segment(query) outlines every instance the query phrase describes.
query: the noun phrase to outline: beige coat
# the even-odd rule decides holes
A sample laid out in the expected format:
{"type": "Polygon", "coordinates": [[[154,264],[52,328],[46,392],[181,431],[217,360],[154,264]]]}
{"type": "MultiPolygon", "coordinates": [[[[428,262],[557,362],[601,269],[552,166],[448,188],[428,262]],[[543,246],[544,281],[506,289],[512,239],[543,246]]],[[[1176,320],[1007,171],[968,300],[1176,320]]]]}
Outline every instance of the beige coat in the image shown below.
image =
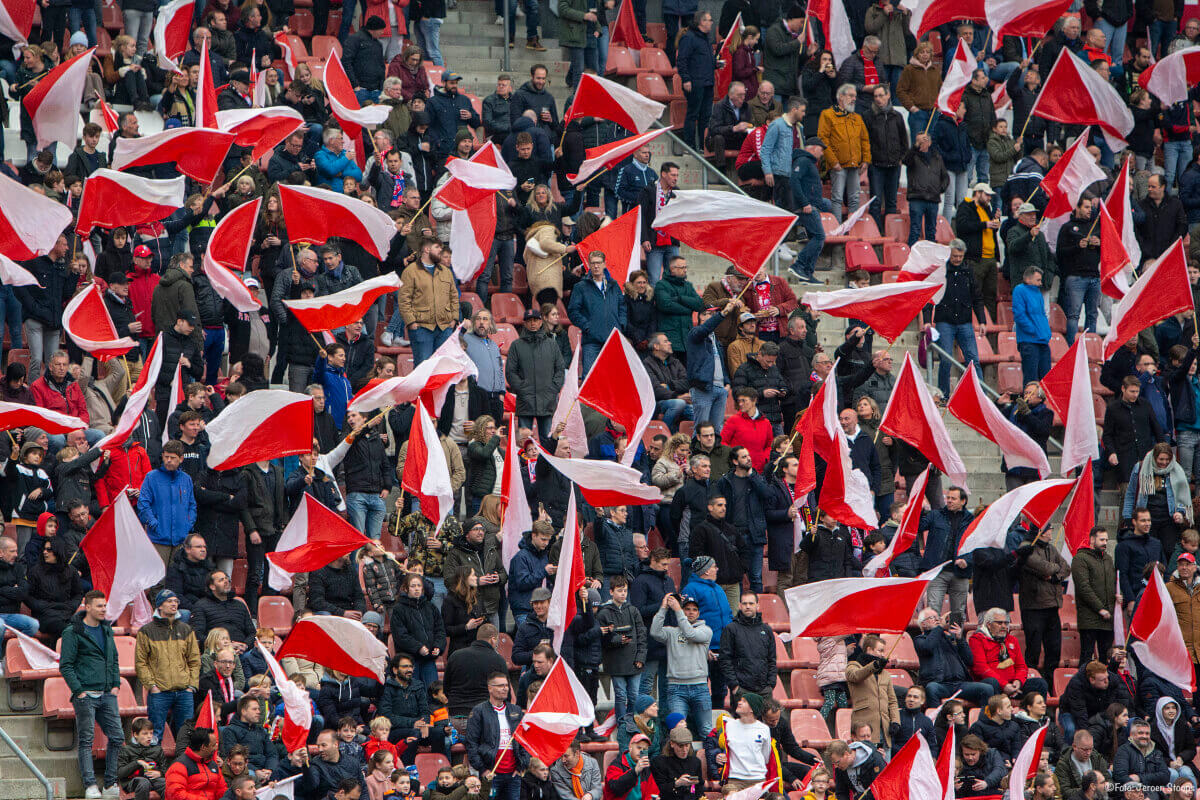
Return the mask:
{"type": "Polygon", "coordinates": [[[457,323],[459,318],[459,300],[454,276],[449,267],[437,266],[432,274],[418,260],[408,266],[401,275],[402,286],[397,292],[397,305],[406,327],[414,323],[429,330],[453,328],[457,323]]]}
{"type": "Polygon", "coordinates": [[[526,246],[524,252],[527,276],[532,297],[537,297],[542,290],[552,287],[561,298],[563,291],[563,276],[564,268],[560,257],[566,254],[567,246],[558,241],[556,229],[550,223],[540,222],[532,225],[526,235],[526,246]]]}
{"type": "Polygon", "coordinates": [[[899,721],[898,703],[890,675],[887,671],[876,673],[872,665],[863,665],[852,659],[847,664],[845,675],[853,710],[851,721],[852,728],[863,723],[870,724],[876,736],[882,735],[886,744],[890,745],[890,723],[899,721]]]}

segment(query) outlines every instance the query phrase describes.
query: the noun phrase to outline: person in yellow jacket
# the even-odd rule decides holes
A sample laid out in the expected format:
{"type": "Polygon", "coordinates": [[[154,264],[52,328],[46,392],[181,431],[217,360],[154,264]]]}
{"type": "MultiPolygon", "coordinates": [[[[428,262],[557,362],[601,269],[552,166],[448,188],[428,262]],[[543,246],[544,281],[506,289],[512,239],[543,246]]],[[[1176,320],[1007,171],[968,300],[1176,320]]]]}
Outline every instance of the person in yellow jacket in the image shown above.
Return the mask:
{"type": "Polygon", "coordinates": [[[200,649],[193,629],[179,619],[179,599],[173,591],[162,588],[155,597],[155,610],[152,620],[138,631],[135,649],[135,667],[138,680],[147,691],[147,714],[153,726],[155,741],[160,741],[167,718],[171,717],[173,733],[177,736],[183,725],[192,720],[194,705],[194,693],[198,687],[200,667],[200,649]]]}
{"type": "Polygon", "coordinates": [[[821,112],[818,123],[818,135],[825,143],[825,162],[831,176],[833,213],[839,222],[843,219],[842,204],[844,199],[849,213],[853,213],[859,206],[860,175],[865,172],[871,161],[870,145],[866,126],[861,116],[854,111],[858,91],[853,84],[844,84],[837,90],[836,105],[821,112]]]}
{"type": "Polygon", "coordinates": [[[453,334],[459,320],[459,303],[454,274],[450,267],[439,262],[443,245],[436,239],[427,237],[422,240],[418,256],[401,274],[401,288],[396,292],[398,313],[402,317],[412,348],[415,365],[419,365],[453,334]]]}

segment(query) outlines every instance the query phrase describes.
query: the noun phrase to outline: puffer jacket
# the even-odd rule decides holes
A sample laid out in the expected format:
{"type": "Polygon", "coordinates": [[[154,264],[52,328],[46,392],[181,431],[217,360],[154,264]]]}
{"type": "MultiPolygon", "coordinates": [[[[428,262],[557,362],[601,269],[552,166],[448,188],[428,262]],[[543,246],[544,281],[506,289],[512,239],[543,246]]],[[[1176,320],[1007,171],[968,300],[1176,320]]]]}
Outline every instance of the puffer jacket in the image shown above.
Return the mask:
{"type": "Polygon", "coordinates": [[[176,759],[168,768],[165,774],[166,796],[178,800],[213,800],[224,796],[227,788],[215,755],[205,762],[190,748],[186,748],[184,754],[176,759]]]}
{"type": "Polygon", "coordinates": [[[365,704],[360,690],[353,677],[339,681],[327,673],[321,680],[317,703],[318,711],[324,719],[337,721],[344,717],[350,717],[361,723],[365,704]]]}
{"type": "Polygon", "coordinates": [[[966,123],[959,124],[948,116],[938,113],[932,127],[933,146],[940,154],[948,172],[956,173],[965,171],[971,162],[972,154],[966,123]]]}
{"type": "Polygon", "coordinates": [[[352,563],[348,563],[339,569],[331,564],[309,574],[309,591],[308,606],[317,612],[327,612],[336,616],[344,616],[346,610],[365,611],[365,596],[360,586],[356,568],[352,563]]]}
{"type": "Polygon", "coordinates": [[[1020,749],[1023,742],[1021,726],[1013,719],[1005,721],[990,718],[987,714],[981,714],[975,723],[969,728],[969,732],[982,738],[989,747],[999,751],[1006,760],[1010,760],[1016,756],[1020,749]]]}
{"type": "Polygon", "coordinates": [[[692,315],[702,310],[703,304],[693,285],[686,279],[667,274],[654,286],[654,300],[657,308],[659,321],[658,330],[667,336],[675,353],[686,353],[686,334],[692,327],[692,315]]]}
{"type": "Polygon", "coordinates": [[[901,164],[909,144],[909,134],[903,118],[891,105],[883,109],[874,103],[863,119],[868,131],[871,163],[881,167],[895,167],[901,164]]]}
{"type": "Polygon", "coordinates": [[[536,550],[526,535],[520,543],[518,552],[510,562],[508,586],[509,602],[514,614],[527,614],[531,611],[530,596],[533,590],[543,584],[547,576],[545,568],[549,562],[548,550],[536,550]]]}
{"type": "Polygon", "coordinates": [[[825,162],[828,169],[838,164],[844,169],[858,168],[861,164],[871,162],[871,148],[867,129],[862,117],[853,112],[845,112],[836,107],[831,107],[822,112],[818,124],[818,134],[825,143],[825,162]]]}
{"type": "Polygon", "coordinates": [[[415,677],[411,678],[407,686],[403,686],[393,677],[389,677],[385,685],[378,706],[378,713],[390,720],[394,728],[412,728],[416,720],[428,718],[430,714],[428,692],[426,685],[415,677]]]}
{"type": "Polygon", "coordinates": [[[138,681],[145,687],[155,687],[163,691],[194,689],[198,688],[200,665],[200,651],[194,632],[190,626],[176,618],[169,622],[156,613],[150,622],[138,631],[135,652],[135,665],[138,681]]]}
{"type": "Polygon", "coordinates": [[[166,573],[165,585],[178,595],[181,608],[190,610],[207,591],[207,582],[209,574],[217,568],[210,558],[196,563],[188,559],[185,550],[180,548],[173,557],[166,573]]]}
{"type": "Polygon", "coordinates": [[[558,396],[563,384],[566,366],[556,342],[547,335],[544,327],[536,331],[523,329],[518,340],[511,345],[507,359],[505,374],[509,389],[516,397],[516,414],[521,417],[552,415],[556,407],[558,396]]]}
{"type": "Polygon", "coordinates": [[[963,121],[967,128],[968,137],[971,147],[977,150],[984,150],[996,119],[995,107],[991,97],[990,88],[986,87],[982,90],[976,90],[969,84],[963,91],[962,102],[966,107],[966,113],[963,121]]]}
{"type": "Polygon", "coordinates": [[[607,518],[597,519],[594,529],[595,540],[600,552],[602,568],[606,576],[623,575],[631,581],[639,572],[639,561],[632,540],[632,532],[628,527],[617,525],[607,518]]]}
{"type": "Polygon", "coordinates": [[[765,696],[769,695],[773,689],[777,678],[775,640],[774,634],[770,627],[763,623],[761,613],[748,617],[739,611],[730,623],[723,628],[720,637],[720,669],[726,685],[765,696]]]}
{"type": "Polygon", "coordinates": [[[590,278],[581,279],[571,293],[568,316],[572,323],[581,329],[583,343],[602,346],[614,328],[624,330],[627,323],[627,312],[624,294],[619,285],[605,271],[605,289],[603,293],[590,278]]]}
{"type": "Polygon", "coordinates": [[[419,656],[420,647],[445,651],[446,635],[443,619],[439,610],[428,597],[414,598],[406,595],[400,597],[393,607],[391,615],[391,636],[398,652],[407,652],[419,660],[434,660],[434,656],[419,656]]]}
{"type": "Polygon", "coordinates": [[[600,626],[605,627],[611,626],[611,632],[602,635],[603,663],[605,672],[611,675],[624,676],[634,675],[640,671],[634,664],[645,664],[648,645],[648,631],[637,608],[628,602],[619,606],[610,600],[601,606],[596,613],[596,619],[600,626]],[[624,637],[628,637],[629,641],[623,641],[624,637]]]}

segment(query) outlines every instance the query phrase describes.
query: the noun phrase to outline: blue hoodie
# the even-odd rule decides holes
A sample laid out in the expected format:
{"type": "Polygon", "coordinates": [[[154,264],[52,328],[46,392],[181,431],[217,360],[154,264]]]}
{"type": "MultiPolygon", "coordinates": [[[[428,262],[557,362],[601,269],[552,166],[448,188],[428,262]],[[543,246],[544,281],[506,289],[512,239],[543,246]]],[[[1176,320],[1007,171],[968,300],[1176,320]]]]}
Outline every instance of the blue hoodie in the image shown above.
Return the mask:
{"type": "Polygon", "coordinates": [[[137,507],[138,516],[145,526],[150,539],[154,544],[176,546],[181,545],[196,523],[197,511],[192,480],[181,468],[170,472],[161,465],[146,476],[140,490],[137,507]]]}
{"type": "Polygon", "coordinates": [[[731,622],[732,614],[725,591],[716,583],[693,574],[680,594],[696,599],[699,605],[700,616],[713,632],[710,642],[710,650],[716,651],[720,649],[721,632],[725,626],[731,622]]]}
{"type": "Polygon", "coordinates": [[[343,426],[348,403],[353,393],[344,368],[329,365],[325,357],[318,356],[313,368],[312,378],[314,382],[322,385],[325,393],[326,407],[340,431],[343,426]]]}

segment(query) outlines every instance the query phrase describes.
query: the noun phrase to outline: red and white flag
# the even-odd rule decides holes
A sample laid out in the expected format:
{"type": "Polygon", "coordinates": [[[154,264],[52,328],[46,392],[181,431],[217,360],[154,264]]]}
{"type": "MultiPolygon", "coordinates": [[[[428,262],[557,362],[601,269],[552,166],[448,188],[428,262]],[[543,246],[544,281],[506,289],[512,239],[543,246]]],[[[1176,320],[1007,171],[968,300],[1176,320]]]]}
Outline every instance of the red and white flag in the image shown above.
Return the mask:
{"type": "Polygon", "coordinates": [[[1089,459],[1084,465],[1075,483],[1071,500],[1065,513],[1063,523],[1064,541],[1073,557],[1081,548],[1088,546],[1090,533],[1095,524],[1094,493],[1092,464],[1089,459]]]}
{"type": "Polygon", "coordinates": [[[311,661],[324,667],[353,677],[372,678],[382,683],[385,679],[388,656],[387,646],[380,641],[358,620],[336,616],[311,616],[298,621],[274,657],[280,660],[291,656],[311,661]]]}
{"type": "Polygon", "coordinates": [[[585,72],[580,79],[571,105],[563,115],[563,126],[574,119],[589,116],[611,121],[634,133],[643,133],[662,116],[666,106],[616,82],[585,72]]]}
{"type": "Polygon", "coordinates": [[[234,401],[206,427],[211,446],[206,462],[209,469],[226,470],[290,455],[308,454],[312,451],[313,428],[312,398],[307,395],[280,390],[261,390],[248,395],[250,402],[234,401]]]}
{"type": "Polygon", "coordinates": [[[105,593],[108,600],[107,620],[116,621],[128,606],[139,595],[144,599],[144,593],[165,579],[165,567],[131,505],[126,492],[120,491],[90,529],[80,544],[91,570],[93,587],[105,593]]]}
{"type": "Polygon", "coordinates": [[[329,238],[338,237],[352,240],[364,248],[374,257],[381,260],[385,259],[397,230],[393,221],[386,212],[359,200],[326,189],[304,186],[290,186],[279,184],[280,204],[291,243],[324,244],[329,238]]]}
{"type": "MultiPolygon", "coordinates": [[[[868,478],[851,464],[848,441],[838,419],[840,409],[836,381],[825,381],[815,395],[801,423],[804,440],[801,459],[804,472],[803,492],[810,491],[815,484],[814,456],[820,456],[825,463],[825,470],[818,500],[818,506],[836,520],[852,527],[871,529],[878,527],[878,519],[868,478]]],[[[801,494],[801,485],[799,480],[796,494],[801,494]]]]}
{"type": "Polygon", "coordinates": [[[714,98],[719,101],[727,96],[729,87],[733,80],[733,54],[742,42],[742,33],[744,25],[740,10],[732,23],[716,53],[716,57],[719,64],[714,73],[714,98]]]}
{"type": "Polygon", "coordinates": [[[361,142],[363,128],[370,129],[386,121],[392,109],[387,105],[377,104],[362,108],[359,103],[336,50],[331,50],[327,59],[323,74],[323,79],[332,112],[339,122],[347,138],[355,143],[355,157],[360,169],[364,167],[366,159],[364,149],[361,142]]]}
{"type": "Polygon", "coordinates": [[[244,203],[227,214],[214,228],[202,259],[202,268],[217,294],[243,313],[258,312],[264,305],[254,291],[247,286],[236,273],[245,270],[262,200],[258,198],[249,203],[244,203]]]}
{"type": "Polygon", "coordinates": [[[879,633],[903,633],[930,580],[937,575],[943,565],[939,565],[915,578],[844,578],[823,580],[785,589],[785,598],[789,611],[791,639],[803,637],[843,636],[867,631],[879,633]]]}
{"type": "Polygon", "coordinates": [[[212,690],[208,690],[196,711],[196,715],[194,723],[194,729],[203,728],[214,731],[218,731],[220,724],[220,720],[214,703],[212,690]]]}
{"type": "Polygon", "coordinates": [[[22,101],[22,105],[31,118],[39,149],[43,149],[56,142],[71,143],[76,141],[82,121],[79,110],[91,59],[95,51],[95,46],[57,66],[38,82],[22,101]]]}
{"type": "Polygon", "coordinates": [[[656,404],[653,384],[634,348],[624,336],[614,328],[595,360],[579,391],[578,400],[624,428],[628,443],[621,463],[628,467],[632,462],[644,433],[654,415],[656,404]]]}
{"type": "Polygon", "coordinates": [[[1200,47],[1193,46],[1177,50],[1164,57],[1139,74],[1138,84],[1160,100],[1164,107],[1187,101],[1189,88],[1200,84],[1200,47]]]}
{"type": "Polygon", "coordinates": [[[130,337],[119,337],[116,328],[104,303],[99,284],[91,283],[75,295],[67,304],[62,314],[62,328],[79,347],[101,361],[124,355],[138,344],[130,337]]]}
{"type": "MultiPolygon", "coordinates": [[[[183,364],[177,364],[174,376],[173,375],[170,391],[168,409],[174,409],[184,402],[186,396],[184,388],[183,371],[183,364]]],[[[170,430],[170,426],[164,426],[161,438],[162,445],[164,445],[171,439],[170,430]]]]}
{"type": "Polygon", "coordinates": [[[605,254],[607,267],[610,275],[619,286],[624,286],[630,274],[640,268],[642,251],[641,246],[641,206],[636,206],[608,224],[603,226],[579,242],[577,246],[577,253],[583,263],[587,263],[588,256],[595,250],[605,254]]]}
{"type": "MultiPolygon", "coordinates": [[[[456,177],[451,177],[440,189],[440,199],[451,208],[450,244],[451,248],[451,265],[457,279],[463,284],[472,283],[482,271],[490,254],[497,221],[495,195],[493,190],[480,192],[469,187],[456,177]]],[[[511,174],[497,147],[490,140],[468,159],[469,163],[497,169],[511,174]]]]}
{"type": "Polygon", "coordinates": [[[92,174],[85,183],[80,202],[79,217],[74,230],[84,238],[96,227],[107,229],[157,222],[168,216],[183,205],[186,180],[184,176],[166,180],[150,179],[101,167],[92,174]]]}
{"type": "Polygon", "coordinates": [[[915,541],[920,529],[920,522],[930,468],[928,465],[910,486],[907,501],[898,526],[884,550],[871,558],[863,569],[863,577],[886,577],[888,568],[896,556],[907,551],[915,541]]]}
{"type": "Polygon", "coordinates": [[[216,113],[217,109],[217,99],[216,92],[209,55],[209,38],[202,41],[199,63],[199,79],[198,88],[195,95],[194,124],[198,127],[217,129],[216,113]]]}
{"type": "Polygon", "coordinates": [[[1001,114],[1013,104],[1007,92],[1007,83],[998,83],[992,91],[992,101],[997,114],[1001,114]]]}
{"type": "Polygon", "coordinates": [[[234,135],[233,144],[240,147],[253,147],[251,157],[255,162],[271,151],[291,134],[301,128],[304,124],[303,116],[295,109],[285,106],[273,106],[266,108],[235,109],[216,112],[216,124],[220,130],[234,135]]]}
{"type": "Polygon", "coordinates": [[[146,358],[144,366],[125,401],[125,407],[117,424],[111,433],[99,440],[94,447],[100,449],[114,449],[123,445],[137,425],[154,391],[162,365],[163,356],[162,349],[162,334],[159,333],[146,358]]]}
{"type": "Polygon", "coordinates": [[[617,719],[615,715],[615,711],[610,710],[609,714],[603,721],[596,724],[593,729],[596,734],[602,737],[608,737],[616,727],[617,719]]]}
{"type": "Polygon", "coordinates": [[[858,208],[853,212],[840,224],[829,233],[830,236],[845,236],[850,235],[855,226],[868,212],[876,197],[872,196],[865,202],[860,204],[858,208]]]}
{"type": "Polygon", "coordinates": [[[562,536],[560,554],[545,625],[553,631],[552,644],[556,652],[561,652],[561,645],[567,628],[576,617],[578,592],[585,582],[585,576],[578,521],[575,495],[573,491],[569,493],[568,506],[562,536]]]}
{"type": "Polygon", "coordinates": [[[1048,198],[1044,215],[1045,219],[1053,219],[1071,213],[1076,206],[1080,197],[1086,189],[1099,180],[1104,180],[1106,176],[1097,164],[1095,159],[1087,149],[1090,127],[1086,127],[1054,165],[1040,183],[1040,187],[1048,198]]]}
{"type": "MultiPolygon", "coordinates": [[[[5,176],[0,176],[0,252],[16,261],[25,261],[47,253],[54,247],[60,234],[72,223],[72,211],[64,205],[42,195],[5,176]]],[[[10,285],[29,285],[14,283],[10,285]]]]}
{"type": "Polygon", "coordinates": [[[908,800],[912,798],[927,798],[931,800],[943,796],[942,786],[935,762],[924,736],[918,732],[913,735],[890,760],[871,783],[871,794],[874,800],[908,800]]]}
{"type": "Polygon", "coordinates": [[[621,45],[640,50],[646,46],[646,41],[640,31],[632,5],[632,0],[621,0],[616,20],[611,29],[611,45],[621,45]]]}
{"type": "Polygon", "coordinates": [[[119,128],[119,115],[107,104],[103,98],[98,98],[98,102],[91,115],[91,121],[95,122],[101,126],[106,133],[111,134],[116,133],[119,128]]]}
{"type": "Polygon", "coordinates": [[[119,137],[116,141],[112,164],[112,169],[125,170],[135,167],[158,164],[173,164],[179,172],[203,184],[213,183],[235,138],[233,134],[205,128],[181,127],[138,138],[119,137]]]}
{"type": "MultiPolygon", "coordinates": [[[[1125,137],[1133,130],[1134,122],[1131,111],[1112,85],[1075,56],[1068,48],[1063,48],[1046,79],[1030,113],[1066,125],[1096,125],[1101,129],[1109,145],[1115,151],[1126,147],[1125,137]]],[[[1050,24],[1056,21],[1071,1],[1055,0],[1054,17],[1050,24]]],[[[1042,35],[1000,31],[993,24],[993,34],[998,37],[1005,35],[1042,35]]],[[[1028,0],[1001,0],[1005,5],[1016,4],[1028,0]]]]}
{"type": "Polygon", "coordinates": [[[516,179],[501,158],[495,165],[479,160],[453,158],[447,162],[446,168],[451,177],[446,183],[434,190],[432,197],[439,200],[453,209],[464,210],[477,203],[493,200],[496,191],[512,191],[516,185],[516,179]]]}
{"type": "Polygon", "coordinates": [[[277,46],[282,54],[281,63],[285,72],[285,79],[290,82],[294,77],[299,60],[292,46],[287,33],[280,31],[275,33],[273,38],[276,48],[277,46]]]}
{"type": "Polygon", "coordinates": [[[255,644],[265,661],[275,686],[282,698],[284,706],[282,737],[286,752],[290,754],[305,746],[312,723],[312,701],[308,692],[291,681],[269,649],[256,639],[255,644]]]}
{"type": "Polygon", "coordinates": [[[1184,639],[1174,604],[1158,570],[1153,568],[1150,581],[1143,592],[1129,624],[1128,636],[1137,640],[1131,644],[1131,649],[1145,667],[1163,679],[1187,691],[1196,692],[1195,674],[1188,649],[1184,639]]]}
{"type": "Polygon", "coordinates": [[[1123,241],[1122,234],[1106,205],[1102,203],[1099,207],[1100,260],[1101,290],[1107,295],[1119,301],[1128,291],[1129,287],[1130,269],[1132,261],[1123,241]]]}
{"type": "Polygon", "coordinates": [[[979,548],[990,547],[1002,548],[1009,530],[1022,513],[1039,527],[1043,526],[1066,499],[1075,482],[1071,479],[1049,479],[1026,484],[1004,494],[973,519],[960,540],[957,552],[960,556],[979,548]]]}
{"type": "MultiPolygon", "coordinates": [[[[1127,636],[1122,607],[1122,603],[1114,603],[1113,613],[1114,641],[1122,642],[1127,640],[1127,636]]],[[[1115,573],[1115,596],[1121,596],[1119,569],[1115,573]]]]}
{"type": "Polygon", "coordinates": [[[832,52],[835,64],[840,64],[856,50],[850,24],[844,3],[837,0],[814,0],[807,5],[808,16],[816,17],[819,22],[826,41],[826,48],[832,52]]]}
{"type": "Polygon", "coordinates": [[[986,396],[975,369],[968,369],[961,378],[947,405],[950,414],[998,446],[1009,468],[1020,467],[1036,469],[1040,477],[1045,478],[1051,471],[1045,451],[1027,434],[1010,421],[986,396]]]}
{"type": "Polygon", "coordinates": [[[45,430],[48,435],[63,435],[72,431],[88,428],[88,423],[77,417],[71,416],[46,408],[24,404],[0,401],[0,430],[11,430],[33,426],[45,430]]]}
{"type": "Polygon", "coordinates": [[[521,456],[521,442],[517,440],[518,424],[509,424],[501,487],[502,510],[500,530],[502,563],[507,571],[513,557],[517,554],[520,542],[525,532],[531,530],[533,521],[532,514],[524,489],[524,483],[521,471],[525,466],[521,456]]]}
{"type": "Polygon", "coordinates": [[[796,220],[796,216],[773,205],[729,192],[696,190],[677,190],[674,197],[658,213],[654,222],[654,228],[698,250],[716,255],[729,261],[745,276],[752,278],[775,252],[796,220]],[[747,236],[747,230],[754,230],[754,236],[747,236]]]}
{"type": "MultiPolygon", "coordinates": [[[[1141,263],[1141,252],[1133,222],[1130,189],[1130,177],[1131,165],[1127,158],[1125,163],[1117,175],[1108,195],[1103,204],[1119,232],[1120,240],[1129,259],[1129,264],[1118,272],[1105,274],[1102,249],[1102,263],[1101,286],[1103,292],[1116,299],[1120,299],[1128,290],[1133,281],[1132,268],[1141,263]]],[[[1102,248],[1106,243],[1102,233],[1102,248]]]]}
{"type": "Polygon", "coordinates": [[[346,410],[366,414],[387,407],[416,402],[419,397],[428,397],[427,408],[432,414],[440,414],[442,404],[451,386],[468,376],[478,377],[477,366],[464,354],[444,352],[440,348],[432,357],[417,365],[410,374],[386,379],[372,386],[366,387],[353,397],[346,410]]]}
{"type": "Polygon", "coordinates": [[[1193,309],[1193,297],[1187,271],[1187,257],[1182,238],[1175,241],[1160,257],[1147,266],[1125,296],[1114,306],[1110,330],[1104,340],[1103,356],[1107,360],[1128,341],[1134,338],[1143,330],[1173,315],[1193,309]]]}
{"type": "Polygon", "coordinates": [[[903,440],[914,447],[958,486],[966,489],[967,470],[952,441],[940,413],[920,375],[910,352],[906,352],[904,362],[880,423],[879,431],[903,440]]]}
{"type": "Polygon", "coordinates": [[[943,80],[936,102],[937,110],[954,118],[961,103],[964,90],[970,84],[972,75],[977,67],[977,61],[964,40],[959,38],[950,65],[943,80]]]}
{"type": "Polygon", "coordinates": [[[657,128],[645,133],[637,134],[609,143],[586,149],[583,160],[577,173],[567,175],[568,181],[577,186],[601,170],[615,166],[647,144],[673,128],[657,128]]]}
{"type": "Polygon", "coordinates": [[[36,0],[4,0],[0,5],[0,34],[12,40],[17,44],[26,44],[32,28],[37,7],[36,0]]]}
{"type": "Polygon", "coordinates": [[[564,658],[558,657],[554,663],[513,734],[513,738],[530,754],[546,764],[553,764],[564,754],[581,729],[591,725],[595,719],[595,710],[588,694],[564,658]]]}
{"type": "Polygon", "coordinates": [[[1040,37],[1050,30],[1071,5],[1071,0],[985,0],[984,4],[986,21],[992,32],[995,42],[999,43],[1004,36],[1030,37],[1040,37]]]}
{"type": "Polygon", "coordinates": [[[344,327],[354,321],[362,319],[366,312],[377,299],[399,289],[401,285],[400,277],[393,272],[388,272],[383,275],[366,280],[342,291],[309,299],[285,300],[284,304],[308,331],[333,331],[344,327]]]}
{"type": "Polygon", "coordinates": [[[30,668],[34,670],[59,670],[60,655],[37,640],[21,632],[14,627],[10,627],[6,629],[16,637],[18,647],[30,668]]]}
{"type": "Polygon", "coordinates": [[[955,21],[966,20],[979,22],[986,21],[985,0],[911,0],[907,0],[900,5],[911,11],[910,29],[919,41],[930,29],[955,21]]]}
{"type": "Polygon", "coordinates": [[[953,725],[949,725],[945,739],[936,761],[936,767],[942,789],[938,796],[939,800],[955,800],[956,757],[957,753],[956,736],[953,725]]]}
{"type": "Polygon", "coordinates": [[[1076,338],[1070,349],[1047,373],[1040,383],[1047,404],[1063,420],[1065,428],[1060,473],[1066,474],[1075,468],[1099,457],[1099,445],[1095,422],[1093,396],[1086,349],[1081,336],[1076,338]]]}
{"type": "Polygon", "coordinates": [[[269,565],[268,585],[279,592],[292,587],[292,575],[317,571],[342,556],[367,545],[372,541],[310,494],[304,493],[302,501],[284,529],[275,550],[266,554],[269,565]]]}
{"type": "Polygon", "coordinates": [[[662,495],[658,488],[641,482],[641,473],[637,470],[618,463],[580,458],[560,458],[548,453],[539,443],[539,452],[546,461],[580,489],[585,500],[592,506],[597,508],[621,505],[650,505],[660,502],[662,495]]]}
{"type": "Polygon", "coordinates": [[[944,290],[944,283],[903,281],[895,283],[822,292],[806,292],[801,299],[802,303],[817,311],[841,318],[862,320],[873,330],[890,343],[895,341],[908,327],[937,293],[944,290]]]}
{"type": "Polygon", "coordinates": [[[195,0],[173,0],[160,8],[153,29],[153,37],[158,65],[166,72],[178,72],[177,60],[188,48],[194,12],[195,0]]]}
{"type": "Polygon", "coordinates": [[[453,511],[454,497],[448,465],[436,428],[424,403],[416,403],[415,416],[410,432],[401,485],[404,490],[417,497],[422,514],[439,529],[449,513],[453,511]]]}
{"type": "Polygon", "coordinates": [[[1029,783],[1037,774],[1044,742],[1049,725],[1040,725],[1034,734],[1026,739],[1017,756],[1013,759],[1009,782],[1009,789],[1005,796],[1011,800],[1025,800],[1025,791],[1029,783]]]}
{"type": "Polygon", "coordinates": [[[40,286],[35,276],[10,258],[0,254],[0,284],[12,286],[40,286]]]}
{"type": "Polygon", "coordinates": [[[587,439],[585,426],[577,400],[580,381],[582,347],[577,347],[565,375],[563,386],[559,394],[556,407],[552,419],[552,428],[565,421],[566,426],[559,438],[560,443],[565,441],[574,457],[583,457],[587,452],[587,439]]]}
{"type": "Polygon", "coordinates": [[[938,284],[940,290],[932,297],[935,303],[940,301],[944,295],[946,278],[945,271],[950,255],[950,246],[927,240],[921,240],[912,245],[897,278],[898,282],[923,280],[938,284]]]}

